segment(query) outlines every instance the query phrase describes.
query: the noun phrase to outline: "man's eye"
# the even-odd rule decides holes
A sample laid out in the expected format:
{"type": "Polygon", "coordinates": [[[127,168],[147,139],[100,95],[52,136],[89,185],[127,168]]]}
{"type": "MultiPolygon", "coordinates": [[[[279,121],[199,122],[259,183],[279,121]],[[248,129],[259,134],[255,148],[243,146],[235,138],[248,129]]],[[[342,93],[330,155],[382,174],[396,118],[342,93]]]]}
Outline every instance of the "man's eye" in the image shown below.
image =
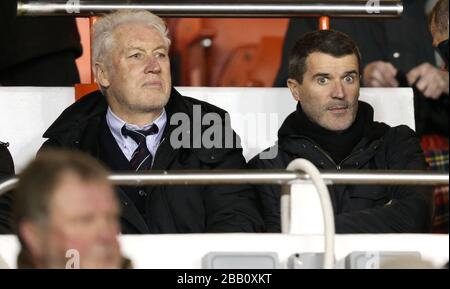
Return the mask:
{"type": "Polygon", "coordinates": [[[329,80],[330,79],[323,77],[321,77],[317,79],[318,84],[323,85],[327,84],[329,80]]]}
{"type": "Polygon", "coordinates": [[[141,53],[136,53],[132,55],[128,58],[141,59],[143,58],[143,54],[141,53]]]}
{"type": "Polygon", "coordinates": [[[166,54],[164,53],[159,52],[155,54],[155,57],[158,58],[165,58],[166,56],[166,54]]]}
{"type": "Polygon", "coordinates": [[[353,83],[354,81],[354,77],[352,76],[346,76],[344,79],[345,82],[349,83],[353,83]]]}

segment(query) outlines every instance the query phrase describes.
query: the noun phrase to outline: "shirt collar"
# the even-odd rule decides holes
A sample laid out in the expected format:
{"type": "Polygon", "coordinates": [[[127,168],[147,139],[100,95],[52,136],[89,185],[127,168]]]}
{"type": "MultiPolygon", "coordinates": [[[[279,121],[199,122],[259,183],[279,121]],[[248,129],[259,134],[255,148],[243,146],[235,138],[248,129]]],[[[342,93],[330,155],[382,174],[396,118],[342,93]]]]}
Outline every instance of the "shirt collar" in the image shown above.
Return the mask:
{"type": "Polygon", "coordinates": [[[106,117],[107,123],[113,135],[118,142],[124,142],[126,137],[122,135],[121,131],[123,126],[125,125],[127,129],[132,130],[145,130],[149,128],[154,124],[158,127],[158,135],[164,131],[167,121],[167,114],[164,108],[160,116],[153,122],[146,125],[142,127],[135,125],[127,123],[120,118],[112,111],[110,107],[108,107],[106,117]]]}

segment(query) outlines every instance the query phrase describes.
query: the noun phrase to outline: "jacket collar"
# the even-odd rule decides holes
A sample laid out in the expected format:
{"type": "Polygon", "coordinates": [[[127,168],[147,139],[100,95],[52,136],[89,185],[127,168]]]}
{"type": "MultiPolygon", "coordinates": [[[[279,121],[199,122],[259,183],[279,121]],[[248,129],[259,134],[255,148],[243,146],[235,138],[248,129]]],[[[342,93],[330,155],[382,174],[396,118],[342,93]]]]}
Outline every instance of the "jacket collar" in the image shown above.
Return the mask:
{"type": "MultiPolygon", "coordinates": [[[[87,95],[67,108],[63,112],[47,130],[42,137],[47,138],[58,138],[66,133],[68,133],[75,127],[83,127],[85,123],[90,121],[95,118],[105,116],[108,108],[108,104],[104,95],[98,90],[87,95]]],[[[184,112],[192,115],[192,108],[190,107],[183,101],[183,97],[176,89],[172,88],[171,95],[165,108],[169,119],[172,114],[178,112],[184,112]]]]}
{"type": "MultiPolygon", "coordinates": [[[[92,155],[97,156],[99,152],[98,142],[97,138],[99,131],[100,125],[107,112],[108,104],[103,94],[98,90],[87,95],[67,108],[48,129],[42,137],[51,139],[55,141],[63,147],[76,147],[84,151],[89,151],[92,155]]],[[[181,149],[174,149],[170,144],[170,136],[173,130],[177,128],[178,124],[171,124],[171,117],[176,113],[185,113],[192,121],[194,112],[193,104],[201,104],[203,103],[183,96],[173,87],[171,93],[168,103],[165,107],[167,115],[167,123],[154,161],[153,170],[165,170],[181,149]]],[[[193,151],[202,157],[203,150],[193,149],[193,151]]],[[[192,131],[193,126],[202,124],[193,124],[191,121],[190,128],[192,131]]],[[[212,154],[211,150],[208,154],[212,154]]]]}
{"type": "MultiPolygon", "coordinates": [[[[104,95],[99,90],[91,93],[85,96],[64,110],[61,114],[46,131],[43,136],[45,138],[60,139],[67,135],[73,133],[74,130],[83,130],[79,128],[84,128],[86,124],[97,118],[106,116],[108,104],[104,95]]],[[[192,108],[189,112],[189,107],[184,104],[183,98],[173,87],[168,103],[165,108],[169,119],[171,114],[181,111],[188,113],[192,111],[192,108]]]]}

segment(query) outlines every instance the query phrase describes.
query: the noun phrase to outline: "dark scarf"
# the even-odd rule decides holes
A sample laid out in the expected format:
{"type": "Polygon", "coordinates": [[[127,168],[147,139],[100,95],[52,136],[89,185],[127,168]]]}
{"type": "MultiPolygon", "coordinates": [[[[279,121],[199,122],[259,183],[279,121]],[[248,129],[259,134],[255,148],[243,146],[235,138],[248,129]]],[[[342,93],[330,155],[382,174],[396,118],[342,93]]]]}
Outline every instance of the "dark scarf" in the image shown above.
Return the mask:
{"type": "Polygon", "coordinates": [[[367,104],[359,102],[358,112],[355,121],[347,130],[340,132],[336,132],[328,130],[311,121],[304,113],[299,102],[296,111],[287,118],[279,134],[279,138],[294,136],[301,136],[309,138],[329,154],[336,164],[340,163],[348,156],[363,137],[366,120],[366,116],[369,114],[367,109],[372,109],[367,104]]]}

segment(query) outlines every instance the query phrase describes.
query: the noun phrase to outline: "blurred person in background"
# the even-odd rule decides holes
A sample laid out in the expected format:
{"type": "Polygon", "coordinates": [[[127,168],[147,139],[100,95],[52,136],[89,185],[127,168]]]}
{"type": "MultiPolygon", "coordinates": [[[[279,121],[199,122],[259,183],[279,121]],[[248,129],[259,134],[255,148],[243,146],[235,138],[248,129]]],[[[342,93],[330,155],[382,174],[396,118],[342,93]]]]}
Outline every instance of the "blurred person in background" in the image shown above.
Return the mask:
{"type": "Polygon", "coordinates": [[[80,81],[78,70],[75,61],[82,53],[79,35],[76,24],[75,17],[31,17],[27,16],[17,17],[17,0],[0,0],[0,86],[72,86],[80,81]]]}
{"type": "Polygon", "coordinates": [[[49,151],[39,155],[22,173],[13,200],[13,223],[20,241],[21,249],[18,259],[18,268],[130,268],[130,262],[121,255],[119,243],[117,237],[120,231],[120,211],[113,187],[107,178],[108,173],[96,160],[79,152],[49,151]]]}
{"type": "Polygon", "coordinates": [[[431,13],[430,18],[430,31],[432,35],[433,39],[433,47],[437,48],[442,58],[445,63],[445,70],[449,71],[448,70],[449,60],[449,48],[448,44],[449,38],[449,0],[439,0],[434,7],[431,13]]]}

